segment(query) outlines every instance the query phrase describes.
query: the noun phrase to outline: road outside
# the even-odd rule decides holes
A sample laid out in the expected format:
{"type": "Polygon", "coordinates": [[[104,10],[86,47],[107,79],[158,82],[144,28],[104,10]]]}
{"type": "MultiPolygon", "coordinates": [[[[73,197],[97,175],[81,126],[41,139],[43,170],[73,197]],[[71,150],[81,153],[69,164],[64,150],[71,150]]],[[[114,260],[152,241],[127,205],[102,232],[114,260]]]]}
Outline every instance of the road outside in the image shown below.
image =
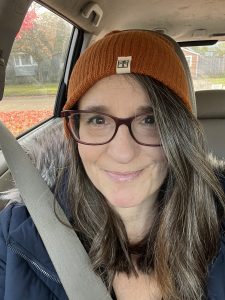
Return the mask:
{"type": "Polygon", "coordinates": [[[4,97],[0,102],[0,112],[8,112],[16,110],[19,111],[34,110],[52,110],[54,106],[55,100],[56,95],[40,95],[38,96],[16,96],[4,97]]]}

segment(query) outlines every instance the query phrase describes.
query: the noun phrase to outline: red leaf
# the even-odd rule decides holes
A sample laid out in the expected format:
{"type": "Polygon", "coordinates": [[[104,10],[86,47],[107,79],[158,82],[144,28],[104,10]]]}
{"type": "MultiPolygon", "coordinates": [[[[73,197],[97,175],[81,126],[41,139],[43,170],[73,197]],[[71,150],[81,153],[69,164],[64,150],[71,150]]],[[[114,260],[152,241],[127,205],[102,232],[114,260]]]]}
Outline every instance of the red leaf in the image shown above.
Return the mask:
{"type": "Polygon", "coordinates": [[[29,30],[33,29],[34,25],[34,21],[36,20],[37,16],[36,11],[35,13],[35,9],[32,9],[28,11],[23,22],[19,32],[17,34],[16,39],[21,39],[22,37],[23,32],[29,31],[29,30]]]}

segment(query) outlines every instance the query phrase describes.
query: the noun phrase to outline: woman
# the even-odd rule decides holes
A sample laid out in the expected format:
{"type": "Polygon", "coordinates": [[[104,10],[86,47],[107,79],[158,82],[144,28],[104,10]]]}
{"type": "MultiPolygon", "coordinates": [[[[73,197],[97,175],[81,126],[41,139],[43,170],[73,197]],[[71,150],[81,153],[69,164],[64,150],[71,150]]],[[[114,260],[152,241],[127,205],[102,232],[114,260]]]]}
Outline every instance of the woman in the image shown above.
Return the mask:
{"type": "MultiPolygon", "coordinates": [[[[56,197],[64,209],[71,223],[89,254],[95,271],[103,280],[111,292],[114,299],[122,300],[183,299],[195,300],[200,299],[225,299],[225,239],[223,235],[224,217],[224,196],[225,182],[221,171],[213,166],[207,155],[201,130],[192,112],[191,85],[183,63],[183,58],[178,55],[174,42],[165,36],[154,32],[138,30],[112,32],[86,50],[77,61],[70,79],[67,100],[62,113],[68,146],[65,156],[64,166],[58,174],[54,190],[56,197]]],[[[1,213],[0,253],[1,265],[0,294],[4,299],[66,299],[63,288],[55,285],[57,276],[25,207],[13,204],[1,213]],[[52,278],[46,279],[28,259],[35,250],[31,248],[32,242],[39,246],[39,252],[32,256],[51,270],[52,278]],[[19,255],[18,250],[6,248],[6,242],[12,237],[26,249],[26,255],[19,255]],[[14,291],[9,291],[12,278],[18,277],[18,267],[22,270],[21,287],[14,291]],[[43,293],[37,298],[35,291],[43,293]],[[9,228],[12,223],[13,233],[9,228]],[[22,228],[23,234],[18,234],[22,228]],[[32,284],[27,288],[31,280],[32,284]]]]}

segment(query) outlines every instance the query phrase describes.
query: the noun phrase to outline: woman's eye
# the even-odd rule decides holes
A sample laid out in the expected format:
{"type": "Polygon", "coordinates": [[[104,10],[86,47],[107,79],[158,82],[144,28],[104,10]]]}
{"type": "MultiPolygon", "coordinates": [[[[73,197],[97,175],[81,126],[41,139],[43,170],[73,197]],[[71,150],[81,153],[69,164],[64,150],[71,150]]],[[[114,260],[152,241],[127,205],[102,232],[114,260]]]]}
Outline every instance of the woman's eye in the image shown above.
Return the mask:
{"type": "Polygon", "coordinates": [[[88,124],[100,125],[104,125],[106,122],[105,118],[102,116],[94,116],[88,119],[88,124]]]}
{"type": "Polygon", "coordinates": [[[146,115],[148,116],[144,116],[143,120],[142,118],[142,123],[145,125],[154,125],[155,124],[155,120],[153,115],[146,115]]]}

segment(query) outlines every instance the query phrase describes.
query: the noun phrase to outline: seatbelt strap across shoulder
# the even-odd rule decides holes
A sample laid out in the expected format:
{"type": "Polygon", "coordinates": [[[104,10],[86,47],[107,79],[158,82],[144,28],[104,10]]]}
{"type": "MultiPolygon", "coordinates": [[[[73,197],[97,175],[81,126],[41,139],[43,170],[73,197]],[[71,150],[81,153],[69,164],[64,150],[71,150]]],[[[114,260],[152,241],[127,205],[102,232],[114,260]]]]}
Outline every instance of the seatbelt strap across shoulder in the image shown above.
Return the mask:
{"type": "MultiPolygon", "coordinates": [[[[62,224],[57,218],[54,212],[54,196],[47,185],[42,178],[28,156],[22,148],[16,139],[0,120],[0,146],[2,150],[9,168],[26,206],[40,235],[64,288],[67,295],[70,300],[112,300],[111,297],[101,279],[96,275],[92,269],[90,260],[84,248],[73,229],[62,224]]],[[[59,212],[60,217],[63,222],[69,225],[69,222],[60,206],[57,203],[57,212],[59,212]]]]}

